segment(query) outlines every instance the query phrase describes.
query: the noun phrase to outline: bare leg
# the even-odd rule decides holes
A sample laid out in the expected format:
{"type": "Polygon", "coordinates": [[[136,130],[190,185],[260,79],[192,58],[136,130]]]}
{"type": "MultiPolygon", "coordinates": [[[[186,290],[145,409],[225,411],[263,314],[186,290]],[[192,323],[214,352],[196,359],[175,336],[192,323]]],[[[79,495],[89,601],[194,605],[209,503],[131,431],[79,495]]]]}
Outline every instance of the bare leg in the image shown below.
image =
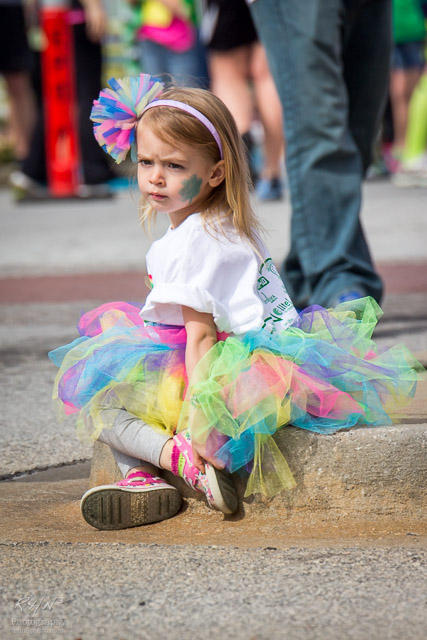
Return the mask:
{"type": "Polygon", "coordinates": [[[225,52],[211,52],[209,55],[209,66],[211,78],[211,84],[212,92],[224,102],[232,114],[235,120],[240,133],[243,134],[249,131],[251,126],[253,115],[253,99],[249,84],[249,72],[250,46],[241,46],[225,52]]]}
{"type": "Polygon", "coordinates": [[[28,155],[30,139],[33,129],[35,121],[35,101],[28,74],[19,72],[13,73],[5,73],[4,75],[6,82],[8,95],[10,106],[10,123],[15,145],[16,156],[20,159],[24,158],[28,155]]]}
{"type": "Polygon", "coordinates": [[[166,470],[171,471],[171,462],[173,446],[173,441],[171,437],[166,443],[163,448],[161,453],[159,462],[161,468],[166,470]]]}
{"type": "Polygon", "coordinates": [[[398,69],[392,71],[390,79],[390,95],[393,115],[394,133],[394,147],[396,151],[403,151],[405,144],[410,98],[421,76],[421,71],[417,69],[410,69],[404,70],[398,69]]]}
{"type": "Polygon", "coordinates": [[[284,148],[283,120],[281,103],[272,77],[269,69],[265,50],[259,42],[252,46],[251,63],[251,77],[253,78],[256,103],[264,130],[264,163],[262,173],[262,177],[269,180],[281,177],[281,164],[284,148]]]}

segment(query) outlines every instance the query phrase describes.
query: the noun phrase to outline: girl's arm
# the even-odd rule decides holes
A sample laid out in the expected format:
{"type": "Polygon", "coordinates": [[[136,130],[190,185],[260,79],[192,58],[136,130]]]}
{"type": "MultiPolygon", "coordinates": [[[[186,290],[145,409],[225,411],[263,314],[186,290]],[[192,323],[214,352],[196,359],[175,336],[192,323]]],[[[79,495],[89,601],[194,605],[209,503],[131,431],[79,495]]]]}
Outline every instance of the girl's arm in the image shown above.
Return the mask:
{"type": "Polygon", "coordinates": [[[187,341],[185,357],[185,361],[188,380],[190,382],[195,367],[199,361],[217,341],[217,331],[212,314],[199,312],[189,307],[182,306],[182,312],[187,335],[187,341]]]}
{"type": "MultiPolygon", "coordinates": [[[[191,385],[191,379],[195,368],[202,356],[206,354],[217,341],[217,331],[212,314],[199,312],[189,307],[182,306],[183,319],[187,334],[187,340],[185,358],[186,369],[189,382],[191,385]]],[[[205,448],[197,443],[193,443],[194,462],[197,468],[205,474],[204,459],[218,467],[218,460],[205,458],[205,448]]]]}

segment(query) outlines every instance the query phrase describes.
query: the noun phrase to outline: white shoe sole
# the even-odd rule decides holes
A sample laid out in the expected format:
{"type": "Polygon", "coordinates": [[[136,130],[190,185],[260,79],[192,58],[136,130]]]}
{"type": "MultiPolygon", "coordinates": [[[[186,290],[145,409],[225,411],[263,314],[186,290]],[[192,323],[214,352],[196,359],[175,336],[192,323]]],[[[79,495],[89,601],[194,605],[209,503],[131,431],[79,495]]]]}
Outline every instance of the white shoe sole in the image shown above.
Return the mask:
{"type": "Polygon", "coordinates": [[[392,184],[397,187],[406,188],[427,188],[427,173],[419,174],[413,173],[414,174],[409,173],[395,173],[392,179],[392,184]]]}
{"type": "Polygon", "coordinates": [[[105,485],[92,488],[83,495],[80,504],[81,513],[87,523],[100,530],[116,530],[154,523],[174,516],[178,511],[181,505],[182,499],[177,489],[170,486],[148,487],[144,488],[136,487],[119,487],[115,485],[105,485]]]}
{"type": "Polygon", "coordinates": [[[230,474],[222,470],[217,469],[209,464],[205,463],[206,476],[207,476],[209,487],[212,493],[213,501],[210,505],[217,510],[225,514],[232,514],[236,512],[238,508],[238,497],[233,483],[230,474]]]}

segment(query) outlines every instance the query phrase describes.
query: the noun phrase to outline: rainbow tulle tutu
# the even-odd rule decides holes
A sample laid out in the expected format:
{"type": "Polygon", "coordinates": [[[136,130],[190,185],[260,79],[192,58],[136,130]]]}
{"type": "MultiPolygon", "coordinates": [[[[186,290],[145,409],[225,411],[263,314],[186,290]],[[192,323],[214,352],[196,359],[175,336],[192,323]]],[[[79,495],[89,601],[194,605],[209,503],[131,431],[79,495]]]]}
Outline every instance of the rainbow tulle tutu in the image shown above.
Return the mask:
{"type": "Polygon", "coordinates": [[[238,337],[218,335],[218,342],[198,364],[189,389],[185,369],[185,328],[161,325],[144,325],[137,307],[121,302],[105,304],[83,315],[78,326],[80,338],[48,354],[59,369],[54,388],[54,399],[65,414],[77,414],[78,434],[83,438],[97,439],[102,429],[111,427],[114,422],[114,409],[125,409],[161,432],[170,434],[190,427],[192,437],[223,461],[230,472],[240,471],[249,474],[246,495],[259,493],[269,497],[294,485],[293,476],[273,437],[278,428],[288,424],[319,433],[328,434],[357,425],[382,426],[391,424],[393,414],[413,397],[422,368],[405,346],[397,345],[389,349],[380,348],[372,341],[372,333],[381,314],[379,306],[370,297],[339,305],[334,311],[313,306],[303,311],[297,324],[282,332],[254,331],[238,337]]]}

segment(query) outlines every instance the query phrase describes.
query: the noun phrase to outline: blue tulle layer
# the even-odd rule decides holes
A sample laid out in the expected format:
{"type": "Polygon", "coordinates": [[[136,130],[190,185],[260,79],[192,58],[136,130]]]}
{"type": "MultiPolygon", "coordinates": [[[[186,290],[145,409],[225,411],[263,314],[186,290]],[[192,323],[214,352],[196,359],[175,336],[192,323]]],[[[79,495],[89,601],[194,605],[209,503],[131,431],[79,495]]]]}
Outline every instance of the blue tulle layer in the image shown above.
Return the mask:
{"type": "Polygon", "coordinates": [[[218,342],[199,363],[188,390],[185,368],[186,331],[183,327],[144,325],[135,307],[122,302],[104,305],[84,315],[79,324],[80,337],[73,342],[50,353],[51,359],[59,368],[53,396],[66,413],[78,413],[79,431],[97,439],[102,428],[108,427],[105,409],[126,409],[158,430],[171,434],[178,430],[190,428],[193,440],[200,442],[225,463],[229,471],[252,467],[248,491],[271,495],[282,488],[292,485],[290,472],[271,438],[280,426],[290,424],[319,433],[327,434],[357,425],[391,425],[394,412],[413,397],[422,368],[405,347],[398,345],[390,349],[380,349],[371,338],[381,311],[372,299],[366,298],[341,305],[334,310],[312,307],[303,311],[296,325],[274,334],[259,330],[237,337],[218,335],[218,342]]]}

